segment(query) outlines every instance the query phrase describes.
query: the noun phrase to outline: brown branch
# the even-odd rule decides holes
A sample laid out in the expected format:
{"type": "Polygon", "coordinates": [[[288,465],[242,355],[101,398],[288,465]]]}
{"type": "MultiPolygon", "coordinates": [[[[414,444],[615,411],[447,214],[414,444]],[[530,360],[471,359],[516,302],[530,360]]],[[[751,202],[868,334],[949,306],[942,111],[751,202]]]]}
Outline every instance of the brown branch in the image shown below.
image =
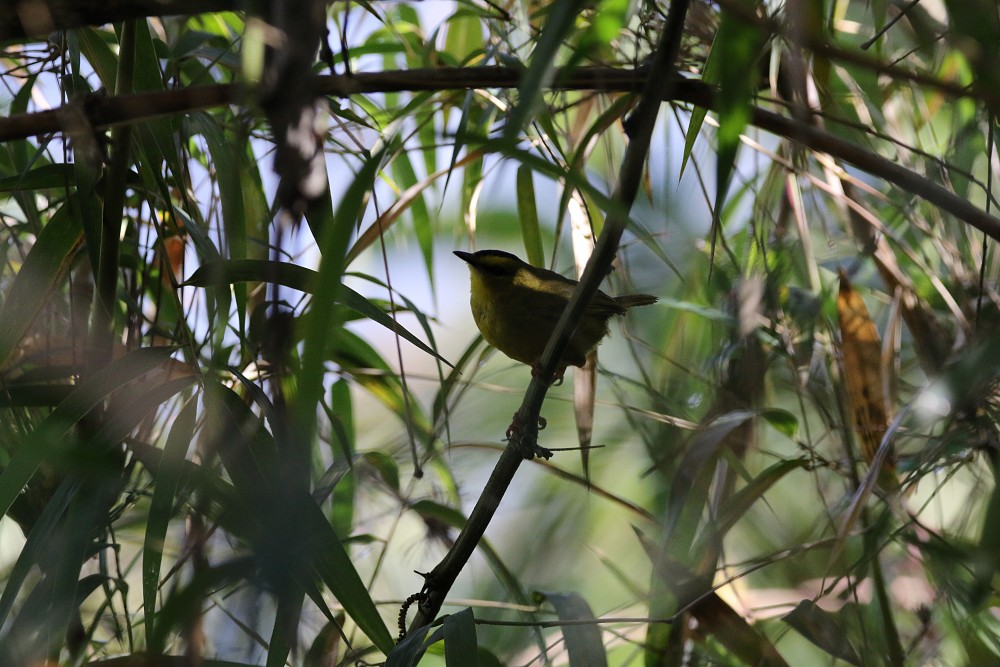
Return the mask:
{"type": "Polygon", "coordinates": [[[12,41],[30,38],[43,38],[51,32],[87,26],[97,26],[132,19],[174,15],[185,15],[224,11],[233,11],[244,4],[231,0],[7,0],[0,11],[0,41],[12,41]]]}
{"type": "MultiPolygon", "coordinates": [[[[759,107],[753,107],[751,123],[762,129],[797,142],[808,148],[827,153],[868,173],[892,183],[909,193],[923,198],[995,239],[1000,241],[1000,220],[929,179],[864,147],[845,140],[812,125],[759,107]]],[[[517,87],[523,72],[521,68],[499,67],[467,68],[459,67],[407,70],[318,77],[316,83],[318,93],[340,97],[362,94],[408,91],[438,91],[517,87]]],[[[248,97],[246,88],[237,84],[222,84],[185,89],[112,97],[96,94],[88,95],[81,104],[83,113],[94,129],[103,129],[122,123],[144,122],[157,117],[236,103],[245,103],[248,97]]],[[[551,89],[565,91],[636,92],[646,79],[646,70],[587,67],[556,75],[551,89]]],[[[0,142],[63,131],[66,106],[53,110],[0,118],[0,142]]],[[[679,80],[673,90],[671,100],[714,110],[715,93],[712,87],[695,80],[679,80]]]]}

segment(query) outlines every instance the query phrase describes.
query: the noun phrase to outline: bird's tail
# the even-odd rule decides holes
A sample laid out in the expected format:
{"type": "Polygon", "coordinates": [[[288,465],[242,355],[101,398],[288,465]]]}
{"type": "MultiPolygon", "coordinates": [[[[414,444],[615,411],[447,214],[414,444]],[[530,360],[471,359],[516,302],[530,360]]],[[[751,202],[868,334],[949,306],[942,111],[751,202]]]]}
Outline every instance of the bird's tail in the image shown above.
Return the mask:
{"type": "Polygon", "coordinates": [[[658,301],[658,297],[645,294],[634,294],[615,297],[616,303],[622,307],[628,309],[639,306],[643,306],[652,304],[658,301]]]}

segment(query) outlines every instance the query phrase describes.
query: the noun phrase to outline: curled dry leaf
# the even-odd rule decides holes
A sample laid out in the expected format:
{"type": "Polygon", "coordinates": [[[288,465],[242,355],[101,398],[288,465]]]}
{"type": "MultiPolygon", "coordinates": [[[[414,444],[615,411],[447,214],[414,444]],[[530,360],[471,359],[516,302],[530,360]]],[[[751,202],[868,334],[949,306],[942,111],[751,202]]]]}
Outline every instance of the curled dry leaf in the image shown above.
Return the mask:
{"type": "MultiPolygon", "coordinates": [[[[853,420],[853,426],[860,442],[862,456],[869,465],[874,458],[889,425],[889,408],[883,389],[880,337],[861,296],[851,285],[845,274],[841,272],[837,305],[841,336],[842,375],[853,420]]],[[[891,453],[886,459],[879,481],[882,486],[896,487],[894,459],[891,453]]]]}

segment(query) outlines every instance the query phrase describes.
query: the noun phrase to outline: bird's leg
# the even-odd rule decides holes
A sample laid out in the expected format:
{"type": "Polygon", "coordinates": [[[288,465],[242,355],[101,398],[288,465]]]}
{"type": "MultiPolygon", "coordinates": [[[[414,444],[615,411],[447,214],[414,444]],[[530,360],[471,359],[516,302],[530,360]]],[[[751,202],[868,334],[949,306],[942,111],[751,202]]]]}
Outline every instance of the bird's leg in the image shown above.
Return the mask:
{"type": "MultiPolygon", "coordinates": [[[[562,366],[557,368],[551,382],[546,385],[548,386],[560,386],[563,382],[566,366],[562,366]]],[[[531,377],[542,381],[540,365],[537,361],[531,365],[531,377]]]]}
{"type": "Polygon", "coordinates": [[[518,413],[514,413],[511,424],[508,427],[505,433],[505,440],[510,441],[519,430],[520,428],[518,413]]]}
{"type": "MultiPolygon", "coordinates": [[[[515,413],[512,418],[512,422],[507,429],[505,434],[506,440],[510,440],[513,436],[519,432],[520,424],[519,413],[515,413]]],[[[537,419],[537,430],[544,430],[547,426],[547,421],[544,417],[540,416],[537,419]]]]}

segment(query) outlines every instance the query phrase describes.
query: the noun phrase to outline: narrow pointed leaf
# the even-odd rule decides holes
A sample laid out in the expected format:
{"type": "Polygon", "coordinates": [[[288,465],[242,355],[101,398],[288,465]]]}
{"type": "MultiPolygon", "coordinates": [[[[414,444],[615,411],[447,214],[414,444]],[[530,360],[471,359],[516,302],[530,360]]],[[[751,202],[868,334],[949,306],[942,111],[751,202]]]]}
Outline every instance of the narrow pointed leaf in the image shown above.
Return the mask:
{"type": "Polygon", "coordinates": [[[584,598],[576,593],[555,593],[547,592],[541,594],[555,609],[560,621],[594,621],[590,623],[561,625],[561,629],[571,665],[585,665],[593,667],[606,667],[608,663],[601,635],[600,627],[592,610],[584,598]]]}
{"type": "Polygon", "coordinates": [[[447,667],[478,667],[478,658],[477,653],[478,645],[474,615],[471,608],[466,608],[445,618],[442,625],[445,647],[445,659],[447,667]]]}

